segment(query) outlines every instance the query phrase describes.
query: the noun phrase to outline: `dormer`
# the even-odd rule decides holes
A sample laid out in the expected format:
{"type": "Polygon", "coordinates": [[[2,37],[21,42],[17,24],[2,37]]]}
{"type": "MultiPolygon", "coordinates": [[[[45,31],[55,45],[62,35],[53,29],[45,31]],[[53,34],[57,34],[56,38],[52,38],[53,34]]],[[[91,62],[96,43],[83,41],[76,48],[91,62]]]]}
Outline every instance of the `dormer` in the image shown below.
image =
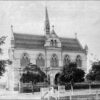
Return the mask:
{"type": "Polygon", "coordinates": [[[45,47],[60,48],[61,48],[61,42],[59,38],[56,34],[54,30],[54,26],[52,26],[52,30],[49,37],[48,38],[45,42],[45,47]]]}

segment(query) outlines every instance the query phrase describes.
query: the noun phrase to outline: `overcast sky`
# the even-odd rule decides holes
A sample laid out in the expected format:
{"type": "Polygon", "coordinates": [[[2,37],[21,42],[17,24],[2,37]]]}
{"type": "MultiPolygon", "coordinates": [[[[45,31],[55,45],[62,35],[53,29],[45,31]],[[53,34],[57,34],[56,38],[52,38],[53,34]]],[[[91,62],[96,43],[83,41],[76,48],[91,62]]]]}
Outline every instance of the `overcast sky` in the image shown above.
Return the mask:
{"type": "Polygon", "coordinates": [[[92,53],[95,55],[97,56],[95,57],[100,59],[100,2],[98,1],[47,1],[49,2],[43,1],[0,1],[0,36],[4,35],[8,36],[7,40],[6,41],[6,46],[3,46],[6,52],[4,57],[8,58],[7,53],[7,49],[9,46],[11,31],[10,26],[13,25],[13,28],[14,32],[18,32],[20,33],[44,35],[44,29],[45,11],[45,5],[47,6],[48,10],[49,18],[51,27],[53,24],[55,27],[55,31],[58,36],[65,37],[70,37],[75,38],[75,33],[79,34],[77,36],[80,42],[81,42],[84,48],[85,43],[86,44],[87,44],[89,48],[89,54],[92,53]]]}

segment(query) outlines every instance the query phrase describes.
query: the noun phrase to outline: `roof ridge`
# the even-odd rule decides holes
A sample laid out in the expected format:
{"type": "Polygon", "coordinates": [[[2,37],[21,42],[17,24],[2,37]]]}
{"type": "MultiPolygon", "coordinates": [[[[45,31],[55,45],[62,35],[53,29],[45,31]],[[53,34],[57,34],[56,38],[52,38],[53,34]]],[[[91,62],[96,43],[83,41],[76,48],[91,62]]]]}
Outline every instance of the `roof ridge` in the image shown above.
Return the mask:
{"type": "Polygon", "coordinates": [[[61,39],[72,39],[77,40],[75,38],[67,37],[58,37],[61,39]]]}
{"type": "MultiPolygon", "coordinates": [[[[15,47],[18,48],[43,48],[44,47],[45,39],[45,35],[30,34],[26,34],[24,32],[23,34],[14,32],[15,43],[15,47]]],[[[79,51],[83,50],[79,40],[75,38],[61,37],[58,38],[61,40],[62,45],[62,49],[65,50],[71,50],[76,51],[81,50],[79,51]]]]}
{"type": "Polygon", "coordinates": [[[14,32],[14,34],[20,35],[24,35],[33,36],[44,36],[45,38],[45,35],[33,34],[21,33],[23,34],[14,32]]]}
{"type": "Polygon", "coordinates": [[[83,47],[79,40],[80,39],[76,39],[81,48],[82,50],[83,48],[83,47]]]}

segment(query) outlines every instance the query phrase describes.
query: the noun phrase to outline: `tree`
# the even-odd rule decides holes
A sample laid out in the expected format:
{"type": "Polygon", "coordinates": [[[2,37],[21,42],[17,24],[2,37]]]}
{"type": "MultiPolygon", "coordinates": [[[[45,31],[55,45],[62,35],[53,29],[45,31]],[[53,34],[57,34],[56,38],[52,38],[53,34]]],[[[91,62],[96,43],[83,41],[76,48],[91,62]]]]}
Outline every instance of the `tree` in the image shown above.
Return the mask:
{"type": "MultiPolygon", "coordinates": [[[[26,66],[23,70],[24,74],[23,72],[21,79],[19,80],[23,83],[32,83],[31,86],[32,86],[31,88],[32,92],[35,88],[34,85],[35,87],[36,83],[40,82],[44,82],[47,77],[45,73],[36,65],[34,65],[30,63],[30,64],[26,66]]],[[[27,90],[29,88],[27,87],[26,87],[27,90]]],[[[25,89],[25,88],[22,88],[22,90],[25,89]]]]}
{"type": "Polygon", "coordinates": [[[31,83],[36,84],[38,82],[44,82],[44,81],[46,77],[46,75],[37,65],[29,64],[29,65],[25,67],[23,71],[24,71],[24,72],[20,80],[25,83],[26,82],[33,82],[31,83]]]}
{"type": "Polygon", "coordinates": [[[5,71],[6,61],[4,60],[0,60],[0,76],[2,76],[5,71]]]}
{"type": "Polygon", "coordinates": [[[73,85],[74,82],[83,82],[84,81],[84,77],[85,73],[82,69],[77,68],[77,64],[75,63],[70,63],[69,65],[65,65],[63,68],[62,72],[60,76],[60,82],[63,83],[71,83],[73,85]]]}
{"type": "Polygon", "coordinates": [[[89,81],[100,81],[100,62],[95,62],[97,63],[93,63],[92,66],[92,67],[89,72],[86,76],[86,79],[89,81]]]}
{"type": "MultiPolygon", "coordinates": [[[[5,40],[7,37],[6,36],[2,36],[0,39],[0,45],[1,45],[5,44],[5,40]]],[[[2,48],[0,46],[0,54],[4,53],[2,52],[2,48]]]]}
{"type": "MultiPolygon", "coordinates": [[[[0,59],[0,76],[2,76],[5,71],[6,61],[7,60],[4,60],[0,59]]],[[[0,46],[3,45],[5,42],[6,37],[4,36],[3,35],[0,39],[0,46]]],[[[0,47],[0,54],[3,54],[2,48],[0,47]]]]}

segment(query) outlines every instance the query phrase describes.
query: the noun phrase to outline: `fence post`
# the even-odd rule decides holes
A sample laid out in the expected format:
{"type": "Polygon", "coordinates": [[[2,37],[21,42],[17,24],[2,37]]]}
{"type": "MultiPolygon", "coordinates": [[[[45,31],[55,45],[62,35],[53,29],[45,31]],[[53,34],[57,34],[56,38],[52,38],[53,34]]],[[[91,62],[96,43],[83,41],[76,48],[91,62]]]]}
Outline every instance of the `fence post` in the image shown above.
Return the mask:
{"type": "Polygon", "coordinates": [[[96,92],[96,100],[99,100],[98,95],[98,89],[96,92]]]}
{"type": "Polygon", "coordinates": [[[72,91],[70,89],[70,100],[72,100],[72,92],[71,94],[72,91]]]}
{"type": "Polygon", "coordinates": [[[91,95],[91,81],[89,84],[89,92],[91,95]]]}
{"type": "Polygon", "coordinates": [[[58,90],[58,94],[57,99],[59,100],[59,88],[58,90]]]}

